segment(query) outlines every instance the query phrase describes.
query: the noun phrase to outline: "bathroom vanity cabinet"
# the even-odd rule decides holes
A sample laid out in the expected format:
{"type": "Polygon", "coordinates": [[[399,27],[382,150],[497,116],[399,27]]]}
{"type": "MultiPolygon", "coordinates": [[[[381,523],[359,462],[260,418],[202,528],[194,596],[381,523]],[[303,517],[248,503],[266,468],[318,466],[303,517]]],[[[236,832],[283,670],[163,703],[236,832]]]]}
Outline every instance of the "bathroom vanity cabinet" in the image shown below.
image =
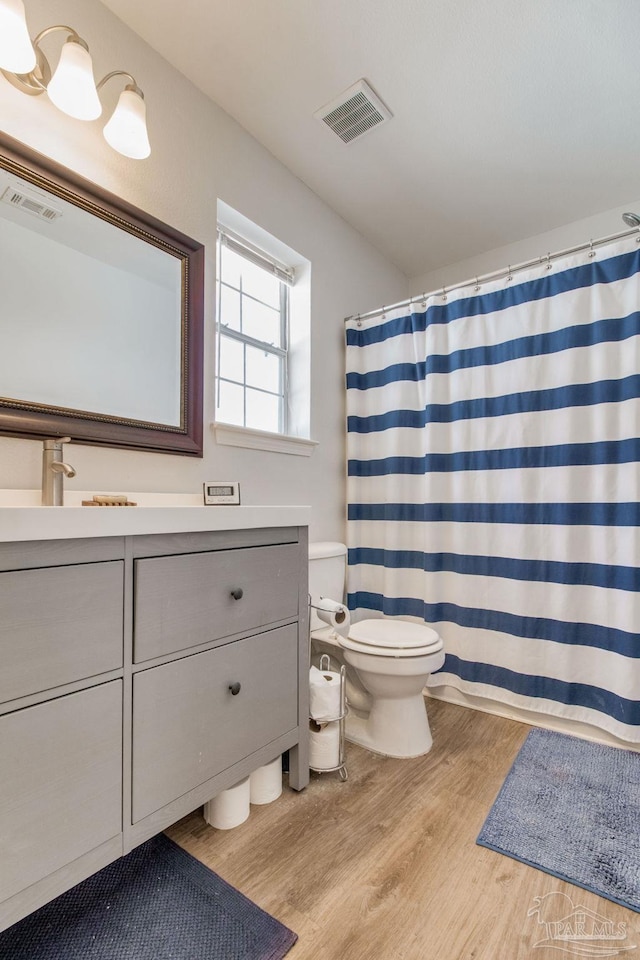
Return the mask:
{"type": "Polygon", "coordinates": [[[301,790],[308,781],[307,728],[307,527],[283,527],[0,543],[0,930],[8,926],[136,846],[286,750],[290,750],[290,786],[301,790]]]}

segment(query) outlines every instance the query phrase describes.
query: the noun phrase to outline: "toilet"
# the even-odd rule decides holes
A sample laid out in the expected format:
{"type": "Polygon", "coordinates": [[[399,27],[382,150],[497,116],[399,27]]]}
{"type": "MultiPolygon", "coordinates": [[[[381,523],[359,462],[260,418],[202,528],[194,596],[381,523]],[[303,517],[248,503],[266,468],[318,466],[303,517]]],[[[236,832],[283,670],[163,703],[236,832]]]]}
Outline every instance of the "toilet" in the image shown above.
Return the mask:
{"type": "Polygon", "coordinates": [[[309,543],[309,570],[311,659],[316,666],[324,653],[330,657],[334,669],[346,666],[348,714],[345,725],[345,738],[376,753],[397,758],[409,758],[425,754],[431,749],[432,739],[423,692],[428,676],[444,664],[443,642],[437,632],[425,625],[403,620],[387,618],[366,619],[350,626],[343,637],[319,618],[316,608],[322,599],[343,602],[345,584],[347,547],[340,543],[324,541],[309,543]]]}

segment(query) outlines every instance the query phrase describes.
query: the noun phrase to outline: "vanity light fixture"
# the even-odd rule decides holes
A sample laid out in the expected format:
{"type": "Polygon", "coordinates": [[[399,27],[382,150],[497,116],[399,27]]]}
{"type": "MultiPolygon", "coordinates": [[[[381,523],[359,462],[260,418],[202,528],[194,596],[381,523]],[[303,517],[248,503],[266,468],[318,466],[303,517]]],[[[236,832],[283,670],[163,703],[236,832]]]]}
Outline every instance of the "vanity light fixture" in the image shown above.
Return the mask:
{"type": "Polygon", "coordinates": [[[58,109],[74,118],[87,121],[96,119],[102,114],[102,108],[93,74],[93,64],[87,45],[70,27],[54,26],[42,31],[34,41],[35,50],[39,52],[39,43],[46,35],[61,29],[70,32],[62,48],[57,68],[46,84],[46,91],[49,98],[58,109]]]}
{"type": "Polygon", "coordinates": [[[144,159],[151,153],[146,124],[146,111],[143,93],[132,75],[124,71],[112,71],[96,84],[93,73],[93,65],[87,44],[72,27],[64,25],[54,25],[43,30],[31,42],[26,23],[23,0],[0,0],[0,70],[11,84],[23,92],[33,96],[46,92],[56,107],[70,116],[82,120],[95,120],[103,113],[98,92],[110,79],[121,76],[129,80],[121,94],[115,109],[103,132],[108,144],[118,152],[132,159],[144,159]],[[61,30],[67,34],[56,69],[53,71],[40,45],[45,36],[61,30]]]}
{"type": "Polygon", "coordinates": [[[4,69],[21,74],[28,73],[36,67],[36,56],[28,32],[26,24],[23,0],[4,0],[0,5],[0,62],[4,69]]]}

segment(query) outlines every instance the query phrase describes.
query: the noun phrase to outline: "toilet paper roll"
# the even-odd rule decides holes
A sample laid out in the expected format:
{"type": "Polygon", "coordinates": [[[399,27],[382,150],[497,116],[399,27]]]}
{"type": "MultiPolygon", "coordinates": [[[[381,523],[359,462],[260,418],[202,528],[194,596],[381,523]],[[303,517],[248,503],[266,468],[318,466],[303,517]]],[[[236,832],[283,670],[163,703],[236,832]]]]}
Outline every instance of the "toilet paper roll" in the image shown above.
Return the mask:
{"type": "Polygon", "coordinates": [[[333,600],[326,598],[322,598],[317,602],[316,611],[320,620],[330,625],[338,635],[345,637],[348,636],[350,625],[350,615],[346,606],[333,600]]]}
{"type": "Polygon", "coordinates": [[[320,725],[311,719],[309,726],[309,766],[316,770],[328,770],[338,767],[340,760],[340,725],[338,721],[320,725]]]}
{"type": "Polygon", "coordinates": [[[309,675],[310,699],[309,716],[317,721],[325,721],[334,719],[340,716],[341,710],[341,699],[340,676],[337,672],[320,670],[312,665],[309,675]]]}
{"type": "Polygon", "coordinates": [[[277,799],[282,794],[282,758],[279,754],[272,762],[262,766],[250,774],[250,803],[258,805],[267,804],[277,799]]]}
{"type": "Polygon", "coordinates": [[[231,829],[246,821],[250,812],[250,778],[246,777],[230,788],[221,792],[204,805],[204,820],[215,828],[223,830],[231,829]]]}

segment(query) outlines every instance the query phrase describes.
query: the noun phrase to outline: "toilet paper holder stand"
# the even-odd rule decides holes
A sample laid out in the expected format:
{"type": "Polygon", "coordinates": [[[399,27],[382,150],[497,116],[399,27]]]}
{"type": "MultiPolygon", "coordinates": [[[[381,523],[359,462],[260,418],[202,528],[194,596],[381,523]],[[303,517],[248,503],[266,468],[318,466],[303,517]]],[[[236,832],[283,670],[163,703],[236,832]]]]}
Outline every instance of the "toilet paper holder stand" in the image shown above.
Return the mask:
{"type": "MultiPolygon", "coordinates": [[[[345,665],[343,664],[340,669],[340,712],[338,716],[323,719],[323,722],[339,722],[339,748],[338,765],[330,768],[316,768],[310,765],[310,769],[318,773],[339,772],[340,779],[344,782],[348,779],[348,773],[345,761],[345,721],[348,709],[346,702],[346,680],[345,665]]],[[[319,670],[329,672],[331,669],[331,661],[328,654],[323,654],[320,659],[319,664],[319,670]]]]}

